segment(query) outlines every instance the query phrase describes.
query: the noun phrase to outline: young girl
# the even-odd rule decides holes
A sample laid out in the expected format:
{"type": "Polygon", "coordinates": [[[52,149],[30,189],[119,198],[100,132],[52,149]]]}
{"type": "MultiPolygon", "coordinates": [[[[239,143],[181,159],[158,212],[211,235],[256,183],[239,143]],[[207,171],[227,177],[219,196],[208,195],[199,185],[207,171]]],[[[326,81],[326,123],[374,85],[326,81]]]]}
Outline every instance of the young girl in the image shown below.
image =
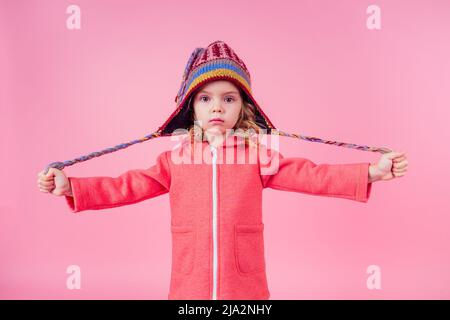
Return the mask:
{"type": "Polygon", "coordinates": [[[316,164],[307,159],[298,157],[286,158],[253,138],[263,131],[271,132],[275,128],[252,96],[250,85],[250,75],[244,63],[228,45],[221,41],[214,41],[206,49],[198,48],[192,54],[187,64],[180,90],[175,99],[177,107],[170,117],[157,131],[160,136],[168,136],[179,130],[185,130],[186,136],[176,147],[160,154],[154,165],[146,169],[130,170],[117,177],[66,177],[64,172],[55,168],[39,173],[38,186],[41,191],[64,197],[72,212],[104,209],[127,205],[169,193],[171,210],[172,254],[172,267],[169,299],[270,299],[266,277],[262,213],[262,190],[266,188],[343,198],[367,203],[373,182],[403,176],[408,168],[405,153],[392,152],[384,154],[376,166],[369,163],[341,164],[316,164]]]}

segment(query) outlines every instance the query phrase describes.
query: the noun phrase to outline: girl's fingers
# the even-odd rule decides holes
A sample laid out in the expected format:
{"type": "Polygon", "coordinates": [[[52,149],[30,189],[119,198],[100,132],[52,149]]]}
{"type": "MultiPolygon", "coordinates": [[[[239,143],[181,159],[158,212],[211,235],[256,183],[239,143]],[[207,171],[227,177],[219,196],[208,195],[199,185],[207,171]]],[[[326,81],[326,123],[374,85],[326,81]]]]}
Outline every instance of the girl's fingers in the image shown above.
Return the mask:
{"type": "Polygon", "coordinates": [[[40,181],[39,184],[39,185],[47,187],[47,186],[51,186],[55,184],[54,183],[53,181],[46,182],[44,181],[40,181]]]}
{"type": "Polygon", "coordinates": [[[46,183],[53,182],[56,181],[52,178],[53,179],[40,178],[36,181],[39,183],[46,183]]]}
{"type": "Polygon", "coordinates": [[[38,183],[40,181],[44,181],[46,182],[50,181],[54,181],[54,177],[41,177],[37,179],[38,183]]]}
{"type": "Polygon", "coordinates": [[[392,159],[393,161],[397,162],[402,161],[406,159],[406,156],[398,156],[400,157],[396,157],[392,159]]]}
{"type": "Polygon", "coordinates": [[[38,185],[39,190],[44,193],[49,193],[53,190],[55,189],[55,185],[44,186],[42,185],[38,185]]]}
{"type": "Polygon", "coordinates": [[[408,168],[407,165],[407,164],[403,165],[394,165],[391,170],[394,172],[406,172],[408,168]]]}
{"type": "Polygon", "coordinates": [[[41,187],[40,190],[44,192],[50,192],[56,188],[54,187],[41,187]]]}
{"type": "Polygon", "coordinates": [[[408,170],[406,169],[393,169],[392,172],[397,173],[404,173],[408,170]]]}
{"type": "Polygon", "coordinates": [[[405,160],[404,162],[396,163],[393,164],[393,167],[396,168],[401,169],[399,168],[404,168],[408,166],[408,164],[405,160]]]}
{"type": "Polygon", "coordinates": [[[406,155],[406,152],[394,152],[396,151],[393,152],[390,154],[392,158],[396,158],[401,157],[406,155]]]}
{"type": "Polygon", "coordinates": [[[38,188],[46,189],[55,188],[55,185],[38,185],[38,188]]]}
{"type": "Polygon", "coordinates": [[[392,162],[392,165],[397,167],[401,166],[400,167],[406,166],[408,165],[408,161],[406,160],[402,160],[404,161],[395,162],[397,161],[392,162]]]}

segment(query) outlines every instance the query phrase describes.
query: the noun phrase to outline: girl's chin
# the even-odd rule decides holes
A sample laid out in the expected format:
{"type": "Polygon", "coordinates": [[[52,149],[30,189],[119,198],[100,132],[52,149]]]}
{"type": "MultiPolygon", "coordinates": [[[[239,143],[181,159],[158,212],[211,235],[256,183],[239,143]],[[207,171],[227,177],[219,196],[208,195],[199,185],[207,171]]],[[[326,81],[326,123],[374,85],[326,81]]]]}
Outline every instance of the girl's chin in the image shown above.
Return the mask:
{"type": "Polygon", "coordinates": [[[212,122],[210,122],[209,125],[211,127],[215,127],[219,126],[222,127],[224,126],[224,122],[216,121],[212,122]]]}
{"type": "Polygon", "coordinates": [[[226,128],[223,123],[213,123],[209,125],[206,129],[206,130],[211,131],[222,131],[226,130],[226,128]]]}
{"type": "Polygon", "coordinates": [[[225,134],[226,132],[226,127],[220,124],[221,125],[213,125],[207,128],[205,131],[210,134],[225,134]]]}

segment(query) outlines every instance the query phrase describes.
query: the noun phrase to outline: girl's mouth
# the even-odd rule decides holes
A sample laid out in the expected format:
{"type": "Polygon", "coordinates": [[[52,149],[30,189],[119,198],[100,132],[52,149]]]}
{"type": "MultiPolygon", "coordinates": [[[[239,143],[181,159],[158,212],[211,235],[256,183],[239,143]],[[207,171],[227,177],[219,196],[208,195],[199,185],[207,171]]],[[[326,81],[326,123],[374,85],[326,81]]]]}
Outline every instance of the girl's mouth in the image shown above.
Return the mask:
{"type": "Polygon", "coordinates": [[[221,119],[212,119],[208,122],[215,124],[219,124],[225,122],[221,119]]]}

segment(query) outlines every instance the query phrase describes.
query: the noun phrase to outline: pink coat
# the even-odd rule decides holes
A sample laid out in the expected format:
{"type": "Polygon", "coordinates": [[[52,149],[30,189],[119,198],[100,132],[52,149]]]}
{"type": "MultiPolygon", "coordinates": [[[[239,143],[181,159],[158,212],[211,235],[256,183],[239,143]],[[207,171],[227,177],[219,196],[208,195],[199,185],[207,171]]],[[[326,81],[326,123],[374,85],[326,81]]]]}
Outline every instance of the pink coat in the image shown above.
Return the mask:
{"type": "Polygon", "coordinates": [[[264,225],[262,219],[262,194],[264,188],[341,198],[364,202],[369,198],[372,184],[368,182],[368,168],[371,163],[339,164],[316,164],[306,159],[297,157],[285,158],[278,152],[261,144],[256,161],[251,162],[251,148],[245,146],[242,138],[230,136],[222,146],[212,147],[206,142],[201,142],[193,153],[186,140],[173,150],[165,151],[157,157],[156,164],[146,169],[129,170],[117,177],[68,177],[72,187],[73,197],[65,197],[72,212],[103,209],[132,204],[164,194],[169,193],[171,210],[172,264],[170,288],[168,299],[269,299],[270,295],[267,284],[264,247],[264,225]],[[239,154],[245,154],[247,161],[239,162],[239,154]],[[202,163],[195,162],[199,155],[202,163]]]}

